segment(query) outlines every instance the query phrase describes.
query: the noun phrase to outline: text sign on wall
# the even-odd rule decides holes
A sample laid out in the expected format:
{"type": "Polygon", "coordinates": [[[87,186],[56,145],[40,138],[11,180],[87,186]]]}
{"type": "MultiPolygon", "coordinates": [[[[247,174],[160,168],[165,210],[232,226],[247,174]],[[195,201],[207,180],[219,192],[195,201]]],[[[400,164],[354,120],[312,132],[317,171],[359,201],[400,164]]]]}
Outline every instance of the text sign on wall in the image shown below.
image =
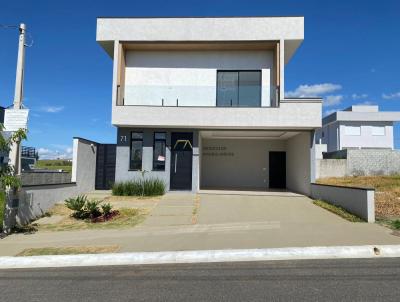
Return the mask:
{"type": "Polygon", "coordinates": [[[234,156],[234,152],[228,151],[228,148],[224,146],[205,146],[204,148],[203,146],[203,151],[202,155],[205,156],[234,156]]]}
{"type": "Polygon", "coordinates": [[[27,129],[27,126],[29,109],[7,109],[5,110],[4,121],[4,131],[16,131],[19,129],[27,129]]]}

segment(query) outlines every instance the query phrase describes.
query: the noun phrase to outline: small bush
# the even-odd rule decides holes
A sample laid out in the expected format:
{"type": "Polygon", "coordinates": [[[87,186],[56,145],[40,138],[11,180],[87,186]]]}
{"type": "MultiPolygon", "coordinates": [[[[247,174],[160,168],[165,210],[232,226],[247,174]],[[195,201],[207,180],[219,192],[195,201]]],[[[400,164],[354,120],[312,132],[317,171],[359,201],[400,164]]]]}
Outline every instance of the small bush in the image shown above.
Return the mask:
{"type": "Polygon", "coordinates": [[[149,178],[144,180],[138,179],[130,181],[115,183],[112,188],[112,194],[118,196],[150,196],[165,195],[165,184],[162,180],[155,178],[149,178]]]}
{"type": "Polygon", "coordinates": [[[102,204],[101,207],[102,211],[104,216],[108,216],[112,211],[112,207],[110,203],[105,203],[107,204],[102,204]]]}
{"type": "Polygon", "coordinates": [[[99,206],[101,202],[102,201],[96,200],[90,200],[92,201],[87,201],[85,207],[85,211],[90,218],[94,218],[100,216],[101,214],[99,206]]]}
{"type": "Polygon", "coordinates": [[[102,204],[100,200],[90,200],[84,195],[77,196],[79,197],[66,199],[64,204],[73,211],[72,217],[79,219],[89,219],[93,222],[101,222],[109,220],[118,215],[119,215],[119,211],[113,211],[110,203],[102,204]]]}
{"type": "Polygon", "coordinates": [[[74,211],[73,216],[76,218],[85,218],[86,214],[86,211],[85,206],[88,201],[88,200],[87,196],[84,195],[80,195],[75,198],[70,198],[66,200],[65,199],[65,203],[66,207],[73,211],[74,211]]]}

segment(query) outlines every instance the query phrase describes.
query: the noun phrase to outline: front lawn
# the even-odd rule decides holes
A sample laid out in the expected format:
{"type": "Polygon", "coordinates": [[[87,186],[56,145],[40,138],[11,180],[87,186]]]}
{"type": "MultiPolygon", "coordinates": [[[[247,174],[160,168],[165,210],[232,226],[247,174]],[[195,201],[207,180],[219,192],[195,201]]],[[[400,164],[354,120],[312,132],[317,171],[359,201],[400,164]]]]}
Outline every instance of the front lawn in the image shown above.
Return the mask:
{"type": "Polygon", "coordinates": [[[73,211],[69,209],[63,204],[56,204],[48,213],[50,217],[56,218],[53,223],[47,223],[41,224],[39,219],[39,224],[33,224],[38,230],[51,231],[69,231],[74,230],[97,229],[110,229],[134,227],[135,226],[143,221],[148,213],[145,209],[131,208],[118,208],[119,215],[107,221],[101,222],[93,222],[89,219],[77,219],[72,217],[73,211]]]}
{"type": "Polygon", "coordinates": [[[352,176],[336,178],[326,178],[317,180],[317,183],[334,185],[345,186],[368,187],[375,188],[375,213],[377,221],[382,223],[394,229],[400,224],[400,175],[396,175],[392,176],[352,176]]]}

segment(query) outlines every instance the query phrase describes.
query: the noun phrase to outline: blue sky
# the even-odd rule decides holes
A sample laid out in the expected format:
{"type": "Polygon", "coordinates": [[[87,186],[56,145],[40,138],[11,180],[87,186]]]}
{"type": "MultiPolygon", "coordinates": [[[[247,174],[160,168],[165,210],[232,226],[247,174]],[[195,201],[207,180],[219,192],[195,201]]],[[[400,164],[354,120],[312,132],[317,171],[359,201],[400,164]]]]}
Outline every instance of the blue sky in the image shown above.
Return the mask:
{"type": "MultiPolygon", "coordinates": [[[[34,45],[26,50],[25,93],[24,103],[31,111],[29,126],[29,138],[25,145],[39,147],[43,157],[71,156],[72,136],[78,136],[101,142],[116,142],[116,129],[110,124],[111,114],[112,61],[95,41],[96,17],[101,16],[254,16],[267,15],[276,16],[287,15],[292,16],[305,15],[305,40],[285,69],[285,87],[288,96],[320,95],[325,97],[324,113],[344,108],[352,104],[371,103],[380,105],[382,110],[400,110],[400,1],[261,1],[252,0],[240,1],[217,0],[186,1],[84,1],[61,1],[22,0],[18,1],[3,1],[0,7],[0,24],[15,25],[25,21],[34,40],[34,45]]],[[[14,90],[18,32],[14,29],[0,29],[0,104],[5,107],[12,104],[14,90]]],[[[396,148],[400,148],[400,128],[397,123],[395,139],[396,148]]]]}

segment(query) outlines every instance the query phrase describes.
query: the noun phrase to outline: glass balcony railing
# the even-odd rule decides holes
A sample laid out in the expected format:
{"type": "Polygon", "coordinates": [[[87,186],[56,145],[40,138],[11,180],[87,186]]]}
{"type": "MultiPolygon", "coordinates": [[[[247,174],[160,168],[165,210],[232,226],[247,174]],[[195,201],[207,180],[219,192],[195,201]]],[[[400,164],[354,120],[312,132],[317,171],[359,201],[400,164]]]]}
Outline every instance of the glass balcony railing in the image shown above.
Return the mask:
{"type": "Polygon", "coordinates": [[[117,93],[118,105],[135,106],[152,106],[203,107],[276,107],[278,98],[277,90],[275,86],[271,86],[245,87],[238,93],[229,89],[219,89],[215,86],[193,86],[133,85],[128,85],[124,87],[118,87],[117,93]]]}

